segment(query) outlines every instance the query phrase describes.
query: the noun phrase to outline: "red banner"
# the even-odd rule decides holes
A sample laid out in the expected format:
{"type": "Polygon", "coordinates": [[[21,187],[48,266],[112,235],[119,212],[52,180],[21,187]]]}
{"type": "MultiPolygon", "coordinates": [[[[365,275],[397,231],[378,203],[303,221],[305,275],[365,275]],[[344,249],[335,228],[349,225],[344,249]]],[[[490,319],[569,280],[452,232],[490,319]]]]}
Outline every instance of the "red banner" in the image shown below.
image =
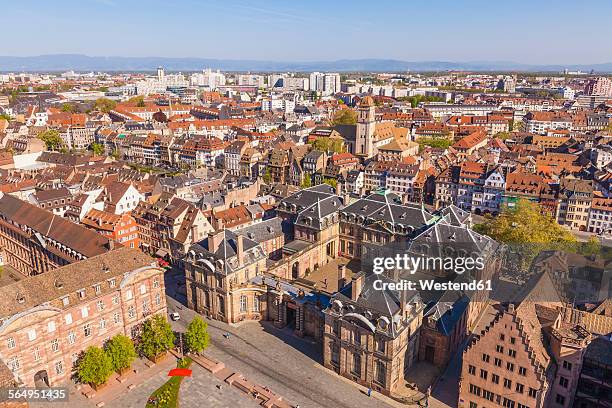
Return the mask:
{"type": "Polygon", "coordinates": [[[190,377],[192,373],[192,370],[184,368],[176,368],[169,371],[168,376],[179,376],[190,377]]]}

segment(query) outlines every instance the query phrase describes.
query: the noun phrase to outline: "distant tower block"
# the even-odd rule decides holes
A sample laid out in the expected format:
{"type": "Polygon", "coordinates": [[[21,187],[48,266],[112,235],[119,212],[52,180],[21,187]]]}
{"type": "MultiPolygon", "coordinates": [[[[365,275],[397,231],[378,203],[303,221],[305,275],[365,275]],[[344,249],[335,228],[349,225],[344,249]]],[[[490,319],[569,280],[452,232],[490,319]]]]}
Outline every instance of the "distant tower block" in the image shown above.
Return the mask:
{"type": "Polygon", "coordinates": [[[161,66],[157,68],[157,76],[159,81],[163,81],[164,79],[164,70],[161,66]]]}

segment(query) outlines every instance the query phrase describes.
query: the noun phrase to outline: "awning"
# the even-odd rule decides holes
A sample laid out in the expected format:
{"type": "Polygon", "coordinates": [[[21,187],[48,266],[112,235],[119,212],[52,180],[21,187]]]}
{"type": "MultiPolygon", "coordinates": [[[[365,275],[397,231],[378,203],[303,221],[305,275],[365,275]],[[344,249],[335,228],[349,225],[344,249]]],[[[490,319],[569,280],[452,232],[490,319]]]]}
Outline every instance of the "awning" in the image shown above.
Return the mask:
{"type": "Polygon", "coordinates": [[[168,252],[163,249],[159,249],[155,254],[155,256],[162,258],[168,255],[168,252]]]}

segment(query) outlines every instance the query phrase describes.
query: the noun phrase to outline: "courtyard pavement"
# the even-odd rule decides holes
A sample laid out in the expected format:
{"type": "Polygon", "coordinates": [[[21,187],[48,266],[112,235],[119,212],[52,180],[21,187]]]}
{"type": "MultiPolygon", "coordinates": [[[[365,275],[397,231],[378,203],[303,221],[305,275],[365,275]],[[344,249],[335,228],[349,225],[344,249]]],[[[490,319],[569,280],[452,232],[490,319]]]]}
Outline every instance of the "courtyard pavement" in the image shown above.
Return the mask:
{"type": "MultiPolygon", "coordinates": [[[[222,362],[227,366],[280,395],[303,408],[353,408],[357,407],[380,408],[389,408],[388,402],[394,405],[393,401],[375,392],[372,397],[367,397],[363,389],[350,381],[341,378],[320,365],[321,357],[321,346],[310,339],[294,336],[289,329],[278,329],[268,322],[246,322],[238,326],[231,326],[221,322],[206,319],[211,337],[211,344],[204,354],[222,362]],[[229,332],[229,339],[223,336],[229,332]]],[[[169,296],[167,298],[169,311],[178,311],[182,319],[172,323],[174,330],[185,331],[188,324],[196,314],[169,296]]]]}

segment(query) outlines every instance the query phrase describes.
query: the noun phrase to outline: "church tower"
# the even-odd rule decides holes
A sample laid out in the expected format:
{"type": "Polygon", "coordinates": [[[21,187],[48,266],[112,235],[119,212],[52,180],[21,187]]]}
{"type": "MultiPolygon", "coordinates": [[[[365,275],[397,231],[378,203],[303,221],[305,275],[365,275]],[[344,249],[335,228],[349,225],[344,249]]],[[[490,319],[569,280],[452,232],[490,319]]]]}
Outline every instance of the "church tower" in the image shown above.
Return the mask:
{"type": "Polygon", "coordinates": [[[376,153],[376,149],[374,144],[375,122],[375,108],[373,99],[369,96],[367,96],[361,100],[358,107],[358,115],[356,129],[356,146],[355,153],[360,156],[364,156],[367,158],[373,157],[376,153]]]}

